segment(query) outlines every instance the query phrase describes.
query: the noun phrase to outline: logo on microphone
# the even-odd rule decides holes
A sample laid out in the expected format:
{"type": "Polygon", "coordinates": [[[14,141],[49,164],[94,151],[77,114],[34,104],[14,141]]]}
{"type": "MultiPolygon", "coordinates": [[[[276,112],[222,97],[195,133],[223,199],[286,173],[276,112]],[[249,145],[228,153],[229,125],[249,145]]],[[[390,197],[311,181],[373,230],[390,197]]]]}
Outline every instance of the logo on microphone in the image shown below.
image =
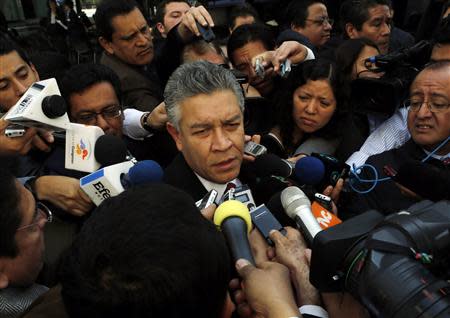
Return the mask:
{"type": "Polygon", "coordinates": [[[81,159],[84,160],[89,158],[90,152],[90,146],[88,142],[83,141],[83,139],[81,138],[79,143],[76,144],[76,148],[75,153],[79,156],[81,156],[81,159]]]}

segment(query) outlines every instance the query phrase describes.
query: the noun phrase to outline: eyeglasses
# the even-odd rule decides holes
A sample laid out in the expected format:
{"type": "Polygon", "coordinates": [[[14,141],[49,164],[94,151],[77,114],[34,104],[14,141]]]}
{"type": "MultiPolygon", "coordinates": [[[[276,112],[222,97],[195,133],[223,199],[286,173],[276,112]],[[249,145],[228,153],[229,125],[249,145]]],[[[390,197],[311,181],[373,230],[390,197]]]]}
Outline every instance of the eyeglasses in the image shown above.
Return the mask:
{"type": "Polygon", "coordinates": [[[323,17],[321,18],[316,20],[312,19],[306,19],[306,21],[309,21],[319,26],[326,25],[324,24],[328,23],[332,26],[334,23],[334,19],[331,19],[327,17],[323,17]]]}
{"type": "Polygon", "coordinates": [[[446,111],[449,108],[450,104],[449,102],[442,100],[437,100],[425,102],[426,101],[416,100],[412,100],[410,99],[404,102],[404,106],[409,107],[410,111],[417,112],[418,112],[423,104],[426,104],[430,112],[434,113],[438,113],[446,111]]]}
{"type": "Polygon", "coordinates": [[[88,125],[94,125],[97,121],[97,116],[100,115],[107,121],[113,119],[117,118],[121,116],[122,112],[121,106],[117,105],[113,105],[115,106],[110,106],[106,108],[105,108],[99,112],[84,112],[78,115],[76,120],[80,123],[88,125]]]}
{"type": "Polygon", "coordinates": [[[36,201],[36,206],[33,221],[29,225],[25,225],[18,228],[17,231],[18,231],[29,228],[39,225],[42,220],[45,219],[45,223],[49,223],[52,222],[53,218],[52,213],[48,207],[44,204],[43,203],[38,201],[37,203],[36,201]]]}

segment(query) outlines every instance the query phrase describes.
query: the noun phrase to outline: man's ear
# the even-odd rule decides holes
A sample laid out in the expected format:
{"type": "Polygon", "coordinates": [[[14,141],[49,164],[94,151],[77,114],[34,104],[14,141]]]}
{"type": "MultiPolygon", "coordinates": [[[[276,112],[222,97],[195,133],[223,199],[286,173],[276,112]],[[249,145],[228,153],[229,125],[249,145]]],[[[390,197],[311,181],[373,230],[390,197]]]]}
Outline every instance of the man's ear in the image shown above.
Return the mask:
{"type": "Polygon", "coordinates": [[[31,69],[33,73],[34,73],[37,80],[38,81],[40,81],[39,73],[37,71],[34,65],[34,64],[31,63],[30,66],[31,69]]]}
{"type": "Polygon", "coordinates": [[[181,151],[182,151],[183,148],[182,145],[180,133],[172,123],[168,122],[166,124],[166,128],[168,132],[171,136],[175,142],[178,150],[181,151]]]}
{"type": "Polygon", "coordinates": [[[98,40],[100,44],[106,52],[113,56],[114,53],[114,49],[112,44],[113,43],[109,41],[102,36],[98,38],[98,40]]]}
{"type": "Polygon", "coordinates": [[[359,33],[357,29],[356,29],[352,23],[346,23],[345,26],[345,31],[347,35],[350,39],[354,39],[359,37],[359,33]]]}
{"type": "Polygon", "coordinates": [[[164,23],[159,22],[157,24],[156,22],[156,27],[158,31],[159,31],[161,35],[165,34],[165,28],[163,24],[164,23]]]}
{"type": "Polygon", "coordinates": [[[0,272],[0,290],[5,288],[8,287],[9,281],[8,277],[2,272],[0,272]]]}
{"type": "Polygon", "coordinates": [[[290,25],[291,30],[295,31],[296,32],[301,33],[301,32],[303,28],[302,28],[299,26],[297,26],[292,23],[291,22],[291,27],[290,25]]]}

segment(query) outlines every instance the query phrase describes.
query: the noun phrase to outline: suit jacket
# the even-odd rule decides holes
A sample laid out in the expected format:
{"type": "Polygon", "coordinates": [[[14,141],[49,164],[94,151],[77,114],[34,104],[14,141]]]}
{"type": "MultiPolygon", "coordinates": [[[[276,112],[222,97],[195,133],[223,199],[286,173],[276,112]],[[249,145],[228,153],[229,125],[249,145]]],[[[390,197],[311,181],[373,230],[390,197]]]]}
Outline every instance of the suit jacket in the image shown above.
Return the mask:
{"type": "MultiPolygon", "coordinates": [[[[418,201],[416,199],[403,195],[400,189],[393,180],[381,181],[371,192],[364,194],[356,194],[351,203],[347,208],[341,210],[345,213],[351,212],[349,216],[356,214],[362,213],[370,209],[375,209],[385,214],[395,213],[408,208],[418,201]]],[[[374,166],[378,173],[380,178],[388,177],[383,170],[384,165],[388,165],[398,171],[400,166],[408,161],[421,161],[426,155],[422,148],[415,143],[411,138],[406,144],[399,148],[387,151],[380,154],[369,157],[366,163],[374,166]]],[[[445,165],[439,160],[430,158],[427,163],[445,171],[450,171],[450,165],[445,165]]],[[[361,179],[373,179],[373,173],[368,170],[364,169],[361,174],[361,179]]]]}
{"type": "Polygon", "coordinates": [[[104,53],[100,61],[100,63],[109,67],[114,70],[120,79],[124,105],[128,107],[132,107],[144,111],[152,111],[159,103],[163,101],[162,90],[173,71],[180,65],[181,53],[185,44],[181,38],[176,27],[173,27],[167,35],[167,39],[158,45],[158,49],[154,53],[154,58],[151,64],[147,66],[147,71],[140,67],[127,64],[113,56],[108,55],[104,53]]]}
{"type": "Polygon", "coordinates": [[[164,183],[166,183],[182,190],[189,194],[195,201],[200,200],[207,193],[206,189],[192,170],[188,165],[183,156],[180,152],[175,158],[171,164],[165,169],[163,179],[164,183]]]}
{"type": "Polygon", "coordinates": [[[120,80],[122,93],[122,100],[125,107],[130,107],[138,109],[142,111],[152,111],[162,100],[162,95],[160,85],[155,75],[147,74],[139,67],[127,64],[117,58],[117,57],[103,53],[100,63],[111,68],[118,76],[120,80]]]}
{"type": "Polygon", "coordinates": [[[47,292],[34,301],[24,314],[20,317],[29,318],[53,318],[64,318],[69,317],[67,313],[62,299],[61,292],[61,287],[62,286],[58,285],[47,292]]]}
{"type": "MultiPolygon", "coordinates": [[[[253,197],[257,206],[261,204],[267,204],[272,213],[282,225],[296,226],[295,224],[285,213],[279,197],[279,192],[291,184],[281,178],[271,176],[263,177],[258,177],[251,163],[242,165],[240,173],[238,177],[242,184],[247,184],[252,192],[253,197]]],[[[182,154],[178,154],[170,165],[165,169],[164,173],[163,182],[169,184],[186,192],[196,201],[202,199],[207,193],[206,189],[192,170],[188,165],[182,154]]]]}

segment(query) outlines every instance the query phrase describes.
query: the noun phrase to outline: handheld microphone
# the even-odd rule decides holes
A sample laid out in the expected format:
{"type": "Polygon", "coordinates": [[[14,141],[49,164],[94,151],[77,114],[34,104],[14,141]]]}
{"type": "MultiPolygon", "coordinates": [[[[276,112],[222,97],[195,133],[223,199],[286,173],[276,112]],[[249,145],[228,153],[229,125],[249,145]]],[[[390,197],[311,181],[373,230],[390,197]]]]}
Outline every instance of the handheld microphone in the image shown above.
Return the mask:
{"type": "Polygon", "coordinates": [[[80,187],[89,197],[95,205],[99,205],[107,198],[118,195],[130,187],[134,185],[157,182],[161,181],[163,174],[162,168],[155,162],[151,160],[145,160],[135,164],[129,161],[124,162],[103,168],[80,179],[80,187]]]}
{"type": "Polygon", "coordinates": [[[281,192],[281,202],[284,209],[287,215],[297,223],[297,227],[301,230],[308,241],[311,244],[316,234],[322,230],[311,210],[311,203],[303,191],[296,187],[290,186],[292,187],[288,187],[281,192]]]}
{"type": "Polygon", "coordinates": [[[256,157],[253,165],[256,171],[256,175],[259,177],[265,177],[273,175],[288,178],[293,174],[294,170],[294,164],[293,164],[286,160],[282,159],[276,155],[271,153],[266,153],[256,157]]]}
{"type": "Polygon", "coordinates": [[[235,200],[229,200],[221,204],[216,210],[214,216],[214,223],[224,234],[233,258],[234,262],[243,257],[255,266],[255,262],[251,250],[247,234],[251,232],[252,226],[251,218],[248,208],[242,203],[235,200]]]}
{"type": "Polygon", "coordinates": [[[123,140],[119,137],[111,135],[104,135],[102,128],[95,126],[88,126],[74,123],[70,123],[66,132],[65,149],[65,168],[68,169],[91,173],[98,170],[102,166],[110,166],[125,161],[127,151],[123,140]]]}
{"type": "Polygon", "coordinates": [[[325,166],[320,159],[310,156],[305,157],[301,158],[296,162],[295,169],[295,174],[297,181],[301,184],[312,185],[316,185],[320,183],[324,179],[325,173],[325,166]]]}
{"type": "Polygon", "coordinates": [[[4,119],[12,123],[27,127],[33,127],[40,130],[51,131],[64,131],[69,123],[66,104],[60,93],[56,80],[52,78],[43,81],[35,82],[30,87],[13,107],[9,110],[4,119]]]}
{"type": "Polygon", "coordinates": [[[338,217],[324,207],[319,203],[315,201],[311,204],[311,209],[313,214],[320,226],[323,230],[336,225],[343,222],[338,218],[338,217]]]}

